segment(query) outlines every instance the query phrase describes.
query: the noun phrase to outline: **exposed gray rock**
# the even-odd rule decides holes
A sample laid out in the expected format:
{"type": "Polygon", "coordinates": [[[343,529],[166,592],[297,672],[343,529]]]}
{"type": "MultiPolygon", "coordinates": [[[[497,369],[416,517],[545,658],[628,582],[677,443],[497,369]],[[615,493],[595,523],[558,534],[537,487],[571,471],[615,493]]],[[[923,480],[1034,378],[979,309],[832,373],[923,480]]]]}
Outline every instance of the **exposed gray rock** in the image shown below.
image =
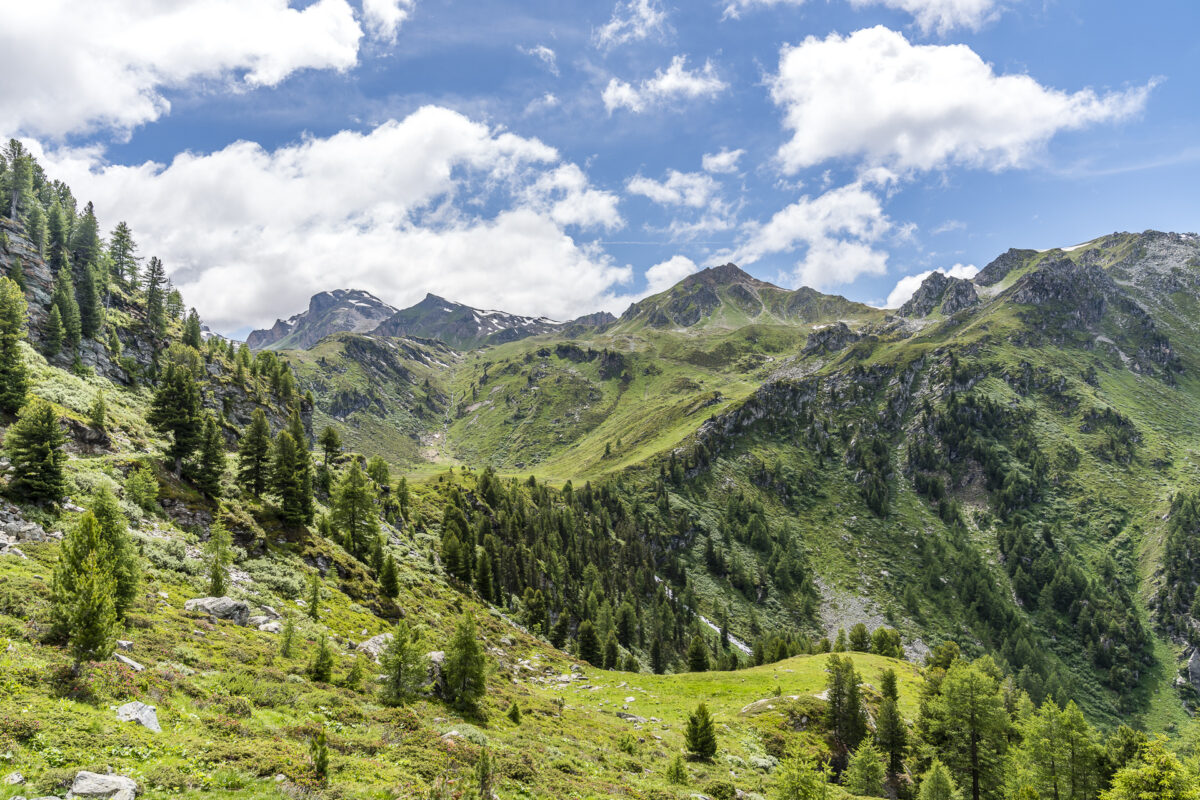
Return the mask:
{"type": "Polygon", "coordinates": [[[272,620],[259,625],[257,630],[274,634],[278,634],[282,632],[283,628],[283,624],[277,620],[272,620]]]}
{"type": "Polygon", "coordinates": [[[1021,250],[1013,248],[998,257],[988,264],[977,275],[974,280],[977,285],[987,287],[1000,282],[1014,269],[1022,267],[1038,254],[1036,250],[1021,250]]]}
{"type": "Polygon", "coordinates": [[[900,315],[906,317],[925,317],[939,310],[947,317],[961,310],[979,304],[979,298],[974,285],[970,281],[947,276],[940,272],[933,272],[925,278],[918,290],[899,310],[900,315]]]}
{"type": "Polygon", "coordinates": [[[119,653],[114,653],[113,658],[120,663],[125,665],[137,672],[144,671],[145,667],[139,663],[119,653]]]}
{"type": "Polygon", "coordinates": [[[859,340],[861,336],[853,331],[842,321],[813,330],[809,336],[802,351],[804,355],[819,354],[826,354],[839,351],[859,340]]]}
{"type": "Polygon", "coordinates": [[[136,782],[130,778],[118,775],[103,775],[86,771],[81,771],[76,776],[67,797],[68,799],[77,797],[88,798],[114,798],[119,792],[128,792],[129,797],[136,795],[137,789],[136,782]]]}
{"type": "Polygon", "coordinates": [[[124,640],[117,640],[117,649],[128,652],[133,650],[134,644],[132,641],[124,640]]]}
{"type": "Polygon", "coordinates": [[[365,653],[378,662],[382,654],[394,637],[393,633],[383,633],[366,640],[357,645],[356,649],[361,652],[365,653]]]}
{"type": "Polygon", "coordinates": [[[644,724],[648,721],[645,718],[625,712],[616,712],[616,716],[621,719],[634,724],[644,724]]]}
{"type": "Polygon", "coordinates": [[[227,620],[243,626],[248,623],[250,615],[250,609],[247,603],[226,597],[211,597],[191,599],[185,602],[185,610],[196,613],[205,614],[213,618],[227,620]]]}
{"type": "Polygon", "coordinates": [[[247,344],[252,350],[269,349],[308,349],[325,337],[340,332],[368,333],[398,311],[368,292],[360,290],[335,290],[318,293],[311,298],[308,310],[285,320],[277,320],[272,329],[252,331],[247,338],[247,344]]]}
{"type": "Polygon", "coordinates": [[[1188,678],[1192,686],[1198,691],[1200,691],[1200,649],[1193,649],[1187,665],[1188,678]]]}
{"type": "Polygon", "coordinates": [[[10,773],[5,777],[4,782],[7,785],[18,785],[24,783],[25,779],[22,773],[15,771],[10,773]]]}
{"type": "Polygon", "coordinates": [[[127,722],[135,722],[155,733],[161,733],[161,728],[156,717],[156,707],[142,703],[138,701],[134,701],[119,707],[116,711],[117,720],[127,722]]]}

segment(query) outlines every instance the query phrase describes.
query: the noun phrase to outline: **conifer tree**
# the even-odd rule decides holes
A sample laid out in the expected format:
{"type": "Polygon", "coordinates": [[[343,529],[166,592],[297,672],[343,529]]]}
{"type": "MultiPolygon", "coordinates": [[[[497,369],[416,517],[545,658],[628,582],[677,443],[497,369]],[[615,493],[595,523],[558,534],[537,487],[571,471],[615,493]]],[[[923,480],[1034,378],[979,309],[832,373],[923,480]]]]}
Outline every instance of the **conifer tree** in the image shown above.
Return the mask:
{"type": "Polygon", "coordinates": [[[146,296],[146,305],[147,323],[152,334],[160,338],[166,335],[167,321],[165,305],[165,288],[167,281],[164,267],[160,259],[156,257],[150,257],[144,277],[146,296]]]}
{"type": "Polygon", "coordinates": [[[224,596],[228,590],[228,569],[233,560],[232,539],[229,530],[219,521],[214,521],[210,528],[210,535],[205,547],[205,555],[208,562],[209,577],[208,596],[217,597],[224,596]]]}
{"type": "Polygon", "coordinates": [[[49,312],[44,338],[43,353],[48,357],[53,357],[61,353],[65,342],[66,333],[60,310],[57,305],[52,305],[49,312]]]}
{"type": "Polygon", "coordinates": [[[489,603],[494,601],[493,576],[492,562],[489,554],[485,548],[477,548],[478,554],[475,572],[476,589],[482,599],[489,603]]]}
{"type": "Polygon", "coordinates": [[[215,417],[210,413],[205,413],[200,445],[198,462],[196,466],[196,485],[206,496],[212,499],[219,498],[221,493],[221,482],[226,466],[226,461],[224,437],[219,428],[215,417]]]}
{"type": "Polygon", "coordinates": [[[19,208],[31,201],[35,206],[36,202],[32,197],[32,157],[25,149],[21,142],[15,139],[10,139],[6,152],[10,170],[7,182],[9,186],[10,196],[9,217],[15,221],[19,219],[19,208]]]}
{"type": "Polygon", "coordinates": [[[194,308],[189,312],[184,324],[182,335],[182,342],[199,350],[202,345],[202,331],[201,322],[198,314],[194,308]]]}
{"type": "Polygon", "coordinates": [[[717,752],[717,743],[715,726],[705,703],[700,703],[695,712],[689,715],[685,730],[685,745],[690,756],[699,761],[711,761],[717,752]]]}
{"type": "Polygon", "coordinates": [[[136,254],[137,246],[133,239],[131,230],[125,221],[120,221],[110,234],[109,239],[109,251],[110,263],[114,278],[124,286],[136,287],[138,282],[138,258],[136,254]]]}
{"type": "Polygon", "coordinates": [[[921,780],[918,796],[919,800],[961,800],[961,796],[949,771],[941,761],[935,758],[921,780]]]}
{"type": "Polygon", "coordinates": [[[68,268],[64,267],[58,270],[55,281],[52,297],[52,303],[60,313],[64,334],[64,344],[73,350],[80,344],[82,332],[80,312],[76,299],[73,281],[68,268]]]}
{"type": "Polygon", "coordinates": [[[103,310],[100,292],[96,280],[94,263],[85,262],[80,270],[76,284],[76,300],[79,311],[81,336],[90,339],[94,338],[101,329],[103,321],[103,310]]]}
{"type": "Polygon", "coordinates": [[[183,461],[195,451],[200,441],[203,427],[199,389],[189,369],[171,362],[153,400],[153,404],[147,419],[164,436],[169,435],[172,441],[165,453],[174,463],[174,473],[178,478],[181,474],[183,461]]]}
{"type": "Polygon", "coordinates": [[[876,738],[879,746],[885,756],[888,774],[894,776],[899,775],[903,769],[903,761],[907,747],[907,730],[899,711],[897,699],[885,696],[881,702],[876,721],[876,738]]]}
{"type": "Polygon", "coordinates": [[[689,671],[694,672],[704,672],[708,671],[710,667],[709,650],[703,636],[699,634],[693,637],[688,650],[688,663],[689,671]]]}
{"type": "Polygon", "coordinates": [[[70,266],[69,235],[69,224],[65,213],[60,203],[56,199],[50,208],[47,224],[47,246],[50,266],[57,274],[70,266]]]}
{"type": "Polygon", "coordinates": [[[136,600],[141,574],[141,565],[135,546],[129,533],[128,522],[114,494],[105,486],[100,487],[89,505],[89,509],[97,521],[105,555],[105,563],[114,580],[114,607],[118,618],[123,619],[127,611],[136,600]]]}
{"type": "Polygon", "coordinates": [[[578,653],[580,659],[596,667],[603,667],[603,654],[598,636],[591,620],[584,620],[580,625],[577,633],[578,653]]]}
{"type": "Polygon", "coordinates": [[[1005,708],[1000,684],[995,675],[995,667],[987,657],[971,664],[961,660],[953,662],[942,681],[940,694],[924,707],[923,727],[930,732],[930,743],[936,746],[949,769],[970,800],[995,797],[1002,783],[1003,757],[1007,747],[1010,719],[1005,708]]]}
{"type": "Polygon", "coordinates": [[[280,646],[280,655],[284,658],[291,658],[294,654],[294,648],[296,632],[295,619],[289,612],[286,617],[281,635],[280,646]]]}
{"type": "Polygon", "coordinates": [[[311,523],[314,516],[313,485],[313,467],[310,449],[310,439],[301,419],[298,408],[293,406],[286,426],[297,446],[294,468],[300,492],[298,499],[298,512],[303,515],[303,524],[311,523]]]}
{"type": "Polygon", "coordinates": [[[486,658],[478,639],[475,621],[469,614],[465,614],[460,620],[447,650],[442,669],[447,695],[446,699],[458,710],[470,712],[475,711],[486,690],[486,658]]]}
{"type": "Polygon", "coordinates": [[[238,447],[238,484],[257,498],[261,497],[268,485],[271,447],[269,428],[264,411],[257,407],[253,413],[251,421],[243,433],[238,447]]]}
{"type": "Polygon", "coordinates": [[[27,236],[31,243],[36,254],[40,257],[44,257],[46,233],[46,214],[40,202],[34,197],[29,204],[29,212],[26,227],[27,236]]]}
{"type": "Polygon", "coordinates": [[[323,452],[323,462],[326,467],[340,455],[342,445],[340,436],[335,428],[331,426],[326,426],[322,432],[318,442],[323,452]]]}
{"type": "Polygon", "coordinates": [[[776,771],[777,776],[774,797],[780,800],[829,800],[833,795],[829,784],[830,772],[828,764],[819,764],[796,743],[776,771]]]}
{"type": "Polygon", "coordinates": [[[320,599],[321,595],[320,586],[320,581],[318,573],[314,572],[310,575],[307,613],[310,619],[314,621],[318,621],[320,616],[320,599]]]}
{"type": "Polygon", "coordinates": [[[302,476],[297,473],[296,467],[299,457],[297,444],[289,431],[282,429],[276,438],[272,451],[272,488],[279,499],[284,523],[291,527],[300,527],[309,520],[305,512],[305,487],[302,481],[302,476]]]}
{"type": "Polygon", "coordinates": [[[380,572],[379,581],[382,590],[386,596],[393,599],[397,597],[399,590],[397,571],[395,561],[393,555],[389,552],[384,559],[383,566],[380,572]]]}
{"type": "Polygon", "coordinates": [[[666,665],[661,638],[655,638],[651,646],[650,655],[651,669],[654,674],[664,674],[666,665]]]}
{"type": "Polygon", "coordinates": [[[326,732],[323,723],[310,743],[310,760],[312,765],[314,777],[318,783],[324,784],[328,775],[328,761],[329,757],[326,732]]]}
{"type": "Polygon", "coordinates": [[[26,370],[21,352],[20,341],[23,335],[27,309],[27,304],[19,286],[10,278],[0,278],[0,410],[10,414],[18,411],[25,403],[28,384],[26,370]]]}
{"type": "Polygon", "coordinates": [[[107,409],[105,397],[103,391],[97,392],[95,399],[89,409],[89,423],[91,427],[103,433],[107,433],[107,409]]]}
{"type": "Polygon", "coordinates": [[[410,701],[418,696],[427,676],[428,668],[425,657],[421,650],[416,634],[402,619],[398,624],[392,639],[383,653],[382,662],[385,678],[382,688],[381,698],[385,705],[398,706],[410,701]]]}
{"type": "Polygon", "coordinates": [[[101,245],[98,224],[95,216],[93,203],[88,201],[73,227],[70,235],[72,256],[74,263],[86,269],[99,262],[101,254],[101,245]]]}
{"type": "Polygon", "coordinates": [[[66,438],[54,409],[47,401],[34,397],[21,410],[17,421],[7,431],[4,441],[4,448],[12,464],[14,474],[9,486],[18,495],[32,502],[59,501],[65,492],[64,465],[67,457],[63,449],[66,438]]]}
{"type": "Polygon", "coordinates": [[[84,513],[77,524],[63,540],[52,583],[53,617],[54,630],[58,635],[67,637],[76,662],[107,659],[114,649],[117,619],[115,581],[109,567],[111,553],[106,545],[97,517],[90,511],[84,513]]]}
{"type": "Polygon", "coordinates": [[[23,293],[27,290],[27,282],[21,259],[15,257],[10,264],[8,277],[14,282],[23,293]]]}
{"type": "Polygon", "coordinates": [[[829,658],[827,664],[828,673],[827,690],[829,726],[845,752],[850,752],[857,748],[866,732],[866,722],[859,689],[859,677],[850,658],[833,655],[829,658]]]}
{"type": "Polygon", "coordinates": [[[883,761],[883,755],[870,739],[866,739],[851,755],[844,778],[844,786],[853,795],[867,797],[885,797],[885,769],[883,761]]]}
{"type": "Polygon", "coordinates": [[[360,560],[366,560],[370,544],[374,542],[379,530],[374,492],[358,461],[353,460],[335,488],[332,504],[333,520],[347,551],[360,560]]]}
{"type": "Polygon", "coordinates": [[[327,635],[322,635],[319,641],[318,648],[308,666],[307,672],[312,681],[324,683],[329,683],[332,677],[333,661],[333,655],[328,643],[327,635]]]}
{"type": "Polygon", "coordinates": [[[603,655],[603,668],[609,670],[617,669],[619,656],[619,647],[617,638],[615,632],[611,630],[605,640],[603,655]]]}

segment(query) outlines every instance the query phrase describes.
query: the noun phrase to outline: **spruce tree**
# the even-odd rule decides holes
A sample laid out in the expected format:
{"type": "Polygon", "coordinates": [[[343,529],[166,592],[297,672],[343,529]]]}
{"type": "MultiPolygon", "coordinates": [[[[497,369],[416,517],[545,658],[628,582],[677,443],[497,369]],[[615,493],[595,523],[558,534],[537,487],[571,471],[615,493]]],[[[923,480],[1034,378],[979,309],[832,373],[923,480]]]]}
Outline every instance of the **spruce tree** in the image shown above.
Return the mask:
{"type": "Polygon", "coordinates": [[[333,655],[328,643],[327,635],[322,635],[319,641],[318,648],[307,668],[307,672],[310,679],[316,682],[329,683],[332,677],[333,663],[333,655]]]}
{"type": "Polygon", "coordinates": [[[293,467],[299,492],[297,499],[297,511],[303,518],[301,524],[307,524],[312,522],[314,515],[313,486],[313,468],[310,450],[310,441],[297,408],[293,407],[287,424],[287,428],[297,445],[293,467]]]}
{"type": "Polygon", "coordinates": [[[196,468],[196,484],[203,494],[212,499],[219,498],[221,493],[221,482],[226,466],[225,442],[214,415],[205,412],[198,461],[196,468]]]}
{"type": "Polygon", "coordinates": [[[896,700],[885,696],[881,702],[876,720],[876,740],[885,757],[889,775],[895,776],[901,774],[903,767],[903,761],[907,747],[907,731],[896,700]]]}
{"type": "Polygon", "coordinates": [[[220,521],[214,521],[210,528],[210,535],[205,547],[205,555],[208,562],[208,572],[209,578],[208,595],[214,597],[226,596],[228,589],[228,569],[233,560],[232,539],[230,532],[220,521]]]}
{"type": "Polygon", "coordinates": [[[127,611],[136,600],[141,576],[141,563],[134,543],[129,533],[128,522],[115,495],[106,487],[100,486],[89,505],[89,510],[97,520],[105,554],[106,566],[114,579],[114,607],[118,618],[123,619],[127,611]]]}
{"type": "Polygon", "coordinates": [[[710,666],[709,651],[708,646],[702,635],[698,634],[691,641],[688,652],[688,663],[689,671],[694,672],[705,672],[709,670],[710,666]]]}
{"type": "Polygon", "coordinates": [[[803,749],[799,744],[793,744],[792,749],[776,771],[775,797],[781,800],[828,800],[834,796],[829,782],[830,772],[828,765],[816,763],[811,754],[803,749]]]}
{"type": "Polygon", "coordinates": [[[88,261],[79,271],[78,279],[76,283],[76,300],[79,311],[81,336],[88,339],[95,338],[103,323],[103,309],[101,297],[95,274],[96,267],[88,261]]]}
{"type": "Polygon", "coordinates": [[[109,568],[111,553],[103,537],[100,523],[91,511],[84,514],[63,540],[52,583],[53,628],[56,634],[67,638],[76,662],[105,660],[114,650],[117,620],[115,580],[109,568]]]}
{"type": "Polygon", "coordinates": [[[52,305],[50,309],[44,337],[43,352],[49,358],[56,356],[62,351],[65,341],[66,334],[60,310],[57,305],[52,305]]]}
{"type": "Polygon", "coordinates": [[[123,285],[129,287],[136,287],[138,282],[138,259],[136,255],[137,246],[133,239],[131,230],[125,221],[120,221],[110,234],[109,239],[109,260],[113,273],[113,277],[123,285]]]}
{"type": "Polygon", "coordinates": [[[688,718],[685,730],[685,743],[688,753],[693,759],[706,762],[712,760],[717,750],[717,743],[715,725],[705,703],[700,703],[695,712],[691,713],[688,718]]]}
{"type": "Polygon", "coordinates": [[[848,753],[856,749],[866,733],[866,721],[859,688],[859,677],[850,658],[833,655],[827,661],[828,676],[826,688],[827,692],[829,727],[844,751],[848,753]]]}
{"type": "Polygon", "coordinates": [[[82,265],[84,269],[88,269],[99,261],[101,254],[101,245],[98,224],[95,216],[93,203],[88,201],[72,229],[70,237],[72,257],[75,265],[82,265]]]}
{"type": "Polygon", "coordinates": [[[323,723],[310,743],[310,761],[312,765],[315,780],[321,784],[326,782],[328,775],[328,763],[329,757],[326,732],[323,723]]]}
{"type": "Polygon", "coordinates": [[[666,662],[661,639],[655,638],[651,646],[650,655],[651,669],[654,674],[665,674],[666,662]]]}
{"type": "Polygon", "coordinates": [[[46,233],[46,214],[41,204],[36,198],[31,198],[26,228],[27,235],[38,257],[44,257],[46,233]]]}
{"type": "Polygon", "coordinates": [[[603,668],[607,670],[617,669],[619,657],[619,644],[615,632],[611,630],[605,640],[603,651],[603,668]]]}
{"type": "Polygon", "coordinates": [[[399,589],[397,571],[395,561],[392,554],[389,551],[384,560],[383,567],[380,573],[379,580],[380,585],[383,592],[387,597],[394,599],[398,596],[399,589]]]}
{"type": "Polygon", "coordinates": [[[918,800],[961,800],[961,796],[949,771],[938,759],[934,758],[929,768],[922,777],[918,794],[918,800]]]}
{"type": "Polygon", "coordinates": [[[476,591],[483,600],[490,603],[494,601],[493,574],[491,558],[486,549],[480,547],[478,553],[475,574],[476,591]]]}
{"type": "Polygon", "coordinates": [[[579,658],[595,667],[603,667],[603,654],[598,636],[593,625],[590,620],[585,620],[580,624],[577,634],[579,658]]]}
{"type": "Polygon", "coordinates": [[[307,614],[311,620],[318,621],[320,616],[320,602],[321,592],[320,579],[317,573],[313,572],[310,576],[309,585],[307,614]]]}
{"type": "Polygon", "coordinates": [[[89,409],[89,423],[92,428],[103,433],[107,433],[107,409],[105,397],[103,391],[97,392],[95,399],[89,409]]]}
{"type": "Polygon", "coordinates": [[[358,461],[353,460],[335,488],[332,504],[333,520],[347,551],[360,560],[366,560],[369,545],[374,542],[379,530],[374,492],[358,461]]]}
{"type": "Polygon", "coordinates": [[[19,209],[26,204],[36,205],[36,201],[32,196],[32,157],[19,140],[11,138],[5,152],[9,162],[10,173],[8,177],[8,182],[10,193],[9,217],[15,221],[19,219],[19,209]]]}
{"type": "Polygon", "coordinates": [[[319,438],[319,444],[323,452],[323,462],[326,467],[340,455],[342,445],[340,436],[335,428],[331,426],[326,426],[323,430],[319,438]]]}
{"type": "Polygon", "coordinates": [[[971,800],[994,797],[993,788],[1003,784],[1004,757],[1011,725],[994,665],[986,657],[979,662],[970,663],[960,660],[953,662],[942,681],[940,694],[924,707],[922,724],[953,776],[971,800]]]}
{"type": "Polygon", "coordinates": [[[82,332],[80,312],[75,295],[75,287],[68,268],[64,267],[58,270],[52,295],[52,302],[59,312],[63,327],[65,345],[73,350],[80,344],[82,332]]]}
{"type": "Polygon", "coordinates": [[[853,795],[865,797],[885,797],[885,770],[882,753],[868,738],[851,754],[843,782],[845,787],[853,795]]]}
{"type": "Polygon", "coordinates": [[[23,267],[22,262],[20,258],[14,258],[11,263],[8,276],[18,287],[24,293],[27,289],[27,281],[23,267]]]}
{"type": "Polygon", "coordinates": [[[447,694],[446,700],[461,711],[471,712],[475,711],[486,690],[486,658],[478,638],[475,620],[467,613],[460,620],[445,655],[442,672],[447,694]]]}
{"type": "Polygon", "coordinates": [[[291,658],[294,654],[294,648],[296,633],[296,629],[294,617],[289,612],[286,617],[281,635],[280,646],[280,655],[284,658],[291,658]]]}
{"type": "Polygon", "coordinates": [[[272,451],[272,487],[275,493],[279,497],[282,517],[285,524],[293,528],[303,526],[307,521],[304,503],[305,488],[302,481],[302,476],[296,473],[296,465],[298,458],[298,448],[291,434],[286,430],[282,430],[276,438],[272,451]]]}
{"type": "Polygon", "coordinates": [[[181,476],[183,460],[195,451],[201,439],[202,423],[199,389],[189,368],[170,362],[153,400],[152,407],[147,419],[164,436],[170,435],[172,441],[166,451],[167,457],[173,461],[175,477],[181,476]]]}
{"type": "Polygon", "coordinates": [[[202,345],[202,328],[200,319],[197,312],[193,307],[190,311],[185,321],[182,334],[182,342],[199,350],[202,345]]]}
{"type": "Polygon", "coordinates": [[[47,246],[50,266],[57,273],[70,266],[69,236],[69,224],[65,213],[59,201],[55,200],[49,211],[47,225],[47,246]]]}
{"type": "Polygon", "coordinates": [[[271,444],[269,428],[265,414],[261,408],[256,408],[252,416],[251,422],[243,432],[238,446],[238,483],[245,490],[249,491],[255,498],[259,498],[268,486],[271,444]]]}
{"type": "Polygon", "coordinates": [[[13,474],[10,486],[13,492],[27,500],[35,502],[58,501],[65,492],[64,465],[67,457],[63,449],[66,438],[54,409],[47,401],[34,397],[21,410],[17,421],[7,431],[4,441],[4,448],[12,464],[13,474]]]}
{"type": "Polygon", "coordinates": [[[0,278],[0,410],[9,413],[17,412],[25,403],[28,385],[27,376],[19,342],[23,336],[27,309],[25,298],[19,286],[10,278],[0,278]]]}
{"type": "Polygon", "coordinates": [[[144,278],[146,297],[146,313],[148,326],[152,334],[160,339],[166,334],[167,320],[165,305],[165,289],[167,282],[165,271],[161,260],[156,257],[151,257],[148,263],[144,278]]]}
{"type": "Polygon", "coordinates": [[[382,661],[385,677],[381,693],[381,699],[385,705],[398,706],[410,701],[418,696],[428,674],[428,667],[425,656],[422,652],[415,632],[402,619],[398,624],[392,638],[383,654],[382,661]]]}

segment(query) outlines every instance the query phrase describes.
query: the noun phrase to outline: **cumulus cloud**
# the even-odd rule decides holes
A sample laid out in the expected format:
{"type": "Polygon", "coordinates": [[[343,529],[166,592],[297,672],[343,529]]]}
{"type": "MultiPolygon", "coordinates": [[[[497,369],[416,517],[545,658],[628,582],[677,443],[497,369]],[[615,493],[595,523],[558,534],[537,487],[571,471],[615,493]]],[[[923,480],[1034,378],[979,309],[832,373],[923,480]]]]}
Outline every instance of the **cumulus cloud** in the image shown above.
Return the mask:
{"type": "Polygon", "coordinates": [[[892,309],[898,308],[908,301],[914,295],[926,278],[935,272],[939,272],[950,277],[966,279],[974,278],[979,271],[978,267],[971,265],[956,264],[952,267],[926,271],[915,275],[906,276],[900,279],[888,296],[884,307],[892,309]]]}
{"type": "Polygon", "coordinates": [[[48,173],[71,184],[80,198],[94,200],[106,229],[122,219],[130,223],[145,255],[161,255],[176,285],[214,328],[229,332],[247,325],[260,326],[304,308],[311,293],[332,288],[363,287],[394,304],[412,303],[429,290],[479,306],[566,318],[614,304],[614,288],[632,279],[631,269],[614,264],[596,245],[575,241],[584,231],[620,228],[616,197],[592,187],[581,169],[538,140],[498,131],[445,108],[423,107],[401,121],[389,121],[365,133],[345,131],[326,138],[311,138],[271,151],[251,142],[238,142],[211,154],[180,153],[170,164],[106,165],[95,150],[45,150],[32,143],[48,173]]]}
{"type": "Polygon", "coordinates": [[[690,259],[681,255],[676,255],[670,259],[650,267],[645,274],[647,285],[644,296],[654,295],[667,290],[683,279],[700,270],[699,266],[690,259]]]}
{"type": "Polygon", "coordinates": [[[742,265],[752,264],[769,255],[804,250],[804,256],[795,265],[795,278],[798,283],[818,288],[851,282],[864,274],[882,274],[886,272],[887,254],[873,246],[894,227],[884,212],[878,194],[866,179],[854,182],[815,197],[805,196],[778,212],[767,223],[753,223],[747,226],[744,242],[731,253],[730,259],[742,265]]]}
{"type": "Polygon", "coordinates": [[[594,32],[593,39],[597,47],[607,50],[631,42],[643,40],[655,35],[662,35],[667,30],[667,14],[658,0],[627,0],[616,4],[610,21],[594,32]]]}
{"type": "Polygon", "coordinates": [[[957,28],[978,30],[999,15],[998,0],[850,0],[852,6],[856,8],[873,5],[881,5],[906,12],[912,15],[918,27],[925,33],[935,32],[944,35],[957,28]]]}
{"type": "MultiPolygon", "coordinates": [[[[213,80],[239,89],[276,85],[297,71],[307,69],[347,70],[356,64],[362,31],[347,0],[319,0],[301,9],[289,7],[288,0],[176,0],[167,4],[134,0],[81,3],[66,0],[8,4],[0,30],[0,132],[59,138],[69,134],[105,129],[125,132],[167,114],[170,104],[163,92],[213,80]]],[[[373,0],[368,22],[397,0],[373,0]]]]}
{"type": "Polygon", "coordinates": [[[966,45],[911,45],[902,34],[877,26],[845,36],[833,34],[822,40],[811,36],[797,46],[783,48],[778,74],[771,80],[771,97],[785,111],[785,124],[793,134],[777,155],[788,174],[839,157],[858,158],[902,171],[938,169],[956,165],[997,170],[1028,165],[1056,133],[1127,118],[1141,111],[1153,84],[1118,92],[1098,93],[1090,88],[1071,93],[1045,87],[1026,74],[999,75],[966,45]]]}
{"type": "Polygon", "coordinates": [[[417,0],[363,0],[362,9],[368,32],[374,37],[385,41],[394,42],[397,34],[402,23],[408,19],[415,7],[417,0]]]}
{"type": "Polygon", "coordinates": [[[745,149],[729,150],[724,148],[719,152],[702,155],[702,167],[706,172],[718,174],[726,174],[735,172],[741,158],[745,153],[745,149]]]}
{"type": "Polygon", "coordinates": [[[559,73],[557,62],[557,56],[554,50],[547,46],[540,44],[529,48],[518,46],[518,50],[524,54],[537,59],[543,63],[543,64],[550,73],[557,77],[559,73]]]}
{"type": "Polygon", "coordinates": [[[665,179],[659,182],[639,175],[629,180],[626,187],[630,193],[644,196],[661,205],[679,205],[700,208],[707,206],[713,201],[719,190],[719,186],[713,178],[702,173],[684,173],[674,170],[669,170],[665,179]]]}
{"type": "Polygon", "coordinates": [[[654,77],[635,85],[613,78],[603,91],[602,98],[609,114],[619,108],[626,108],[635,113],[641,113],[652,107],[680,99],[712,98],[729,87],[719,76],[710,60],[699,70],[689,70],[686,66],[686,56],[680,55],[674,57],[667,70],[657,70],[654,77]]]}

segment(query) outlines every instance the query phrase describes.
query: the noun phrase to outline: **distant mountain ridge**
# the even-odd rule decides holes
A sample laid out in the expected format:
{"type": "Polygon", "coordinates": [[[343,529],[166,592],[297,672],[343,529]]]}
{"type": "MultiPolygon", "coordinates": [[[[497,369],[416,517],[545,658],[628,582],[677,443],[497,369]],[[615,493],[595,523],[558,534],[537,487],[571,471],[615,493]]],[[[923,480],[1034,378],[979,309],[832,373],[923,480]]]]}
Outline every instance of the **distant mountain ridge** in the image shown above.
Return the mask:
{"type": "Polygon", "coordinates": [[[366,291],[339,289],[320,293],[311,297],[308,310],[295,315],[286,320],[278,320],[270,329],[253,331],[248,336],[247,343],[251,349],[307,349],[326,337],[335,333],[348,332],[365,333],[371,331],[381,322],[396,313],[396,309],[366,291]]]}
{"type": "Polygon", "coordinates": [[[435,339],[461,350],[508,342],[560,329],[565,324],[545,317],[524,316],[496,310],[481,310],[428,293],[422,301],[413,306],[396,312],[376,327],[371,333],[378,336],[435,339]]]}

